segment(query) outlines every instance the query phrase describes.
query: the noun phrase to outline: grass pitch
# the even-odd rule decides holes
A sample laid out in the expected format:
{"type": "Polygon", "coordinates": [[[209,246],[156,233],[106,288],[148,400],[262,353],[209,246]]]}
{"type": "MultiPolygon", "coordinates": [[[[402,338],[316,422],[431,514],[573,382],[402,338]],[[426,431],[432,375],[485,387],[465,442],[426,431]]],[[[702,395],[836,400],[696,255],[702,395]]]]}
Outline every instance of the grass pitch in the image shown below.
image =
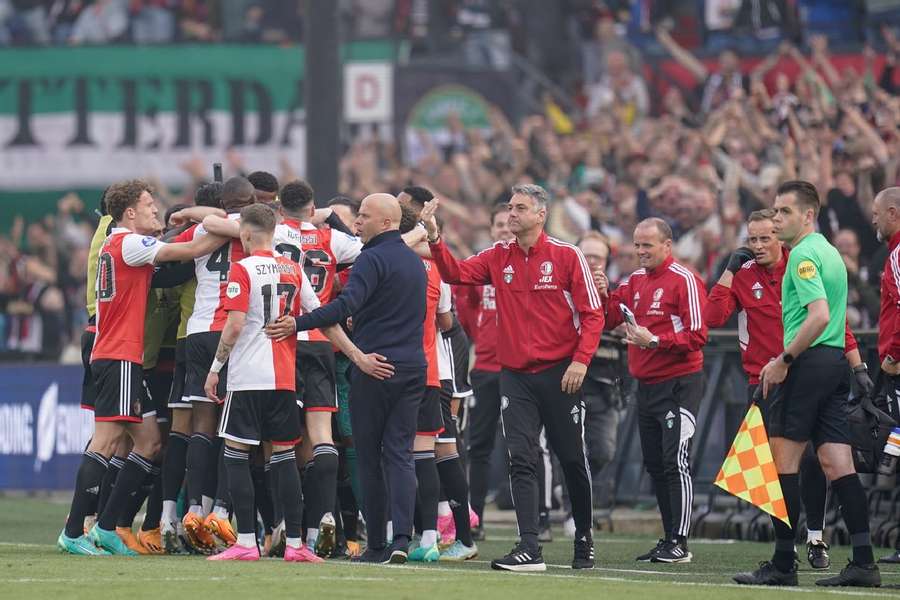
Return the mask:
{"type": "Polygon", "coordinates": [[[322,565],[298,565],[267,558],[257,563],[210,563],[199,557],[98,558],[63,556],[54,546],[68,506],[44,500],[0,498],[0,599],[39,598],[81,599],[118,598],[137,600],[171,597],[207,599],[254,598],[363,598],[367,600],[444,598],[458,600],[540,598],[544,600],[567,598],[639,599],[651,598],[684,600],[793,597],[797,594],[844,595],[879,598],[900,598],[900,575],[900,567],[882,568],[884,587],[879,590],[827,590],[813,586],[813,580],[838,571],[848,558],[848,548],[832,549],[833,568],[827,573],[811,571],[805,563],[801,564],[800,588],[782,590],[739,587],[730,583],[733,572],[749,569],[772,554],[769,544],[692,540],[693,563],[685,565],[637,564],[632,559],[652,546],[655,540],[618,536],[599,536],[595,541],[598,567],[591,571],[571,571],[572,544],[557,531],[557,541],[544,545],[544,555],[549,567],[547,573],[517,574],[492,571],[488,561],[507,552],[514,542],[514,532],[508,529],[488,529],[488,541],[479,544],[480,558],[461,564],[440,563],[426,566],[384,566],[354,565],[344,561],[332,561],[322,565]]]}

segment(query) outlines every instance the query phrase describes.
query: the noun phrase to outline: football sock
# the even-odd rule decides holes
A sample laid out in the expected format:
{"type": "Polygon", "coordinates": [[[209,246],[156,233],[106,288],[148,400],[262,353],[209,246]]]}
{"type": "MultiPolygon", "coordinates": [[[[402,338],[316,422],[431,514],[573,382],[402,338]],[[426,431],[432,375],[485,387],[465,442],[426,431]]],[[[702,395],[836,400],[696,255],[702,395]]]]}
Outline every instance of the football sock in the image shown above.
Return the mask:
{"type": "Polygon", "coordinates": [[[100,487],[108,468],[108,461],[101,455],[92,451],[85,451],[76,476],[75,489],[69,513],[65,527],[65,535],[71,538],[80,537],[84,532],[84,519],[86,515],[93,514],[96,509],[100,487]]]}
{"type": "Polygon", "coordinates": [[[843,517],[850,537],[853,561],[860,565],[869,565],[874,563],[874,559],[869,528],[868,503],[866,493],[857,474],[853,473],[832,481],[832,488],[838,499],[843,517]]]}

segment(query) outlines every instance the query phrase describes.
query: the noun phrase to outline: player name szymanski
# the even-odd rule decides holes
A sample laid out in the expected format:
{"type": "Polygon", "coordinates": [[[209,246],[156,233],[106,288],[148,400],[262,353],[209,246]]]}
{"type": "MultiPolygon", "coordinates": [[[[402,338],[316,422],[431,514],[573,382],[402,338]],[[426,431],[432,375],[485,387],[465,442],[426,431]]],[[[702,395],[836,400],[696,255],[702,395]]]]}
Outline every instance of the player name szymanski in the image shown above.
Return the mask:
{"type": "Polygon", "coordinates": [[[289,274],[292,272],[292,265],[276,263],[272,263],[270,264],[261,264],[255,265],[255,270],[258,275],[263,275],[276,273],[289,274]]]}

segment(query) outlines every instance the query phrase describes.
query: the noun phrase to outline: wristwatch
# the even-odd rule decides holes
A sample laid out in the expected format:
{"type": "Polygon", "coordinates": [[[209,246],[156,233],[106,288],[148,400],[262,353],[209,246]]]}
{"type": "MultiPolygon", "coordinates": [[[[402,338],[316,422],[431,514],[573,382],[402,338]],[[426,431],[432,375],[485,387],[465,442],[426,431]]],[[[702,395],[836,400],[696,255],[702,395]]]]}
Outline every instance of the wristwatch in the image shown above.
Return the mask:
{"type": "Polygon", "coordinates": [[[650,349],[656,349],[659,345],[659,340],[658,336],[654,335],[649,342],[647,347],[650,349]]]}
{"type": "Polygon", "coordinates": [[[791,353],[784,352],[782,355],[782,360],[784,364],[789,365],[794,361],[794,357],[791,353]]]}

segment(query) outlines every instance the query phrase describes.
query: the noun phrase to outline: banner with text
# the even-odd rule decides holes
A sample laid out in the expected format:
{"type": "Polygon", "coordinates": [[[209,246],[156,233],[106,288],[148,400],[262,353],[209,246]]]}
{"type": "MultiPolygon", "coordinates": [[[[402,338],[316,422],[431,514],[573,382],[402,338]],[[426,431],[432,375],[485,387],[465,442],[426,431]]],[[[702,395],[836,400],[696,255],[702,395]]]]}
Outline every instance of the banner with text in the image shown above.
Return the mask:
{"type": "Polygon", "coordinates": [[[83,369],[79,366],[37,365],[0,365],[0,490],[68,490],[73,486],[82,453],[93,432],[93,413],[80,407],[81,385],[83,369]]]}
{"type": "MultiPolygon", "coordinates": [[[[304,50],[298,47],[215,45],[205,46],[51,48],[0,50],[0,61],[5,65],[0,76],[0,189],[56,189],[70,186],[107,186],[111,178],[152,177],[174,186],[189,180],[180,164],[197,156],[210,163],[224,160],[227,151],[234,148],[247,168],[277,169],[280,161],[286,160],[301,173],[305,162],[305,119],[303,107],[304,50]]],[[[382,60],[379,73],[391,68],[392,44],[381,42],[361,42],[344,47],[346,65],[382,60]]],[[[352,89],[372,95],[371,77],[352,89]]],[[[379,97],[381,107],[392,97],[379,97]]]]}

